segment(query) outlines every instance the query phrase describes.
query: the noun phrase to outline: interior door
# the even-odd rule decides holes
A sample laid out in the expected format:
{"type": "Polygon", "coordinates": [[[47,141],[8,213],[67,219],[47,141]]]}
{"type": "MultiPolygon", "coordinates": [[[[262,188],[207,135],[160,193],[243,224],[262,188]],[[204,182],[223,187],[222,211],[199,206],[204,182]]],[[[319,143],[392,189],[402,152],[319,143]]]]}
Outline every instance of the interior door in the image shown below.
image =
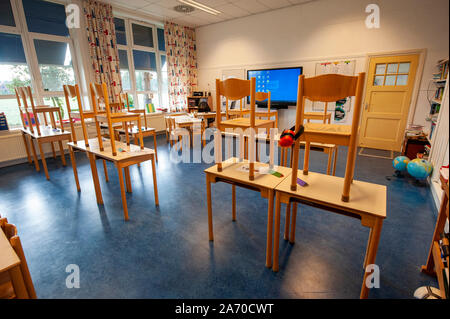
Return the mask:
{"type": "Polygon", "coordinates": [[[363,147],[396,151],[400,151],[404,135],[405,128],[411,102],[411,98],[419,59],[419,55],[403,55],[399,56],[375,57],[370,59],[363,114],[362,113],[361,132],[358,146],[363,147]]]}

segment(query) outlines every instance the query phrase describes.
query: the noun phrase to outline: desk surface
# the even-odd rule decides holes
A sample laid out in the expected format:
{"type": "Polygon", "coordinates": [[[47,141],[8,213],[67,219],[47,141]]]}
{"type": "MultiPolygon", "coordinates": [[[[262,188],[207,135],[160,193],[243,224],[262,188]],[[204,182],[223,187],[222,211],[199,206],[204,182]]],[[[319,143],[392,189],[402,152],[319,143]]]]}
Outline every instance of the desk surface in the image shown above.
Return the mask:
{"type": "Polygon", "coordinates": [[[21,128],[22,131],[36,139],[46,138],[47,137],[51,137],[62,136],[67,135],[67,138],[70,138],[71,134],[71,132],[66,130],[63,132],[59,129],[54,129],[50,127],[41,125],[40,128],[41,135],[38,135],[36,127],[34,127],[34,133],[33,133],[28,129],[21,128]]]}
{"type": "Polygon", "coordinates": [[[273,189],[290,173],[291,169],[286,167],[279,166],[275,166],[274,170],[284,175],[283,177],[277,177],[271,174],[261,174],[256,170],[262,167],[268,168],[269,164],[255,162],[255,176],[254,180],[249,180],[249,175],[248,171],[239,170],[245,165],[248,165],[248,160],[243,160],[243,162],[239,163],[237,158],[233,157],[222,162],[222,172],[218,172],[217,165],[215,165],[204,170],[205,173],[213,174],[218,177],[223,177],[230,180],[252,186],[261,187],[269,189],[273,189]]]}
{"type": "Polygon", "coordinates": [[[109,139],[103,139],[104,151],[100,151],[100,149],[97,138],[88,139],[90,147],[85,146],[84,140],[78,141],[78,144],[74,144],[73,142],[69,142],[68,145],[76,149],[81,150],[86,152],[90,152],[99,157],[104,158],[111,161],[125,161],[134,158],[134,157],[150,155],[155,153],[154,149],[144,148],[142,151],[139,146],[131,144],[132,145],[127,146],[126,143],[115,141],[116,151],[117,149],[117,155],[115,156],[112,155],[111,144],[109,139]],[[120,148],[126,151],[124,152],[119,151],[119,147],[120,148]]]}
{"type": "Polygon", "coordinates": [[[351,134],[351,125],[332,124],[314,123],[305,123],[303,124],[305,131],[305,133],[318,133],[325,134],[342,135],[347,136],[351,134]]]}
{"type": "Polygon", "coordinates": [[[19,264],[20,260],[14,250],[10,244],[10,243],[3,231],[0,228],[0,272],[6,271],[7,270],[19,264]]]}
{"type": "Polygon", "coordinates": [[[354,212],[385,218],[386,214],[387,186],[358,181],[354,180],[350,189],[350,202],[343,202],[341,198],[344,181],[345,178],[311,172],[307,175],[303,175],[303,172],[299,170],[297,176],[309,184],[304,187],[297,185],[297,191],[291,191],[290,187],[291,181],[291,174],[286,178],[276,187],[276,191],[279,191],[293,195],[301,199],[315,203],[322,204],[345,211],[356,213],[354,212]]]}

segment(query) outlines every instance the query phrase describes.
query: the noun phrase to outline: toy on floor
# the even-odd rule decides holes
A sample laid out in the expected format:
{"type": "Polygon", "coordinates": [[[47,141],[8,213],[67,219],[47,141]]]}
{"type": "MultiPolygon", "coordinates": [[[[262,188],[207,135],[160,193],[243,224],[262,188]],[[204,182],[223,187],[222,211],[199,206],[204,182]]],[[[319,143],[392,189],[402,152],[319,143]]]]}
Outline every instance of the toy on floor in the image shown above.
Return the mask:
{"type": "Polygon", "coordinates": [[[424,159],[416,158],[408,163],[407,168],[408,173],[415,178],[419,180],[424,179],[426,179],[431,173],[433,169],[433,165],[428,161],[424,159]]]}
{"type": "Polygon", "coordinates": [[[298,132],[294,134],[295,129],[295,125],[289,129],[285,129],[280,136],[280,138],[279,143],[280,147],[291,147],[295,140],[296,140],[303,134],[304,130],[304,129],[303,125],[301,125],[298,132]]]}
{"type": "Polygon", "coordinates": [[[410,159],[408,157],[404,156],[397,156],[393,161],[393,166],[396,171],[397,174],[397,172],[399,173],[405,171],[406,171],[408,163],[410,162],[410,159]]]}

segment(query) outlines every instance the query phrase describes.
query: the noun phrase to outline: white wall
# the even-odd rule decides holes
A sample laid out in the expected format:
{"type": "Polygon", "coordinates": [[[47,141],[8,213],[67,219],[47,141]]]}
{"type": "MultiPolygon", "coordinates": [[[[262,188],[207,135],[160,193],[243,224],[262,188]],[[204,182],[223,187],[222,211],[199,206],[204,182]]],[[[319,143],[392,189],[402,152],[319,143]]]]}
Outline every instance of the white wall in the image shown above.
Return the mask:
{"type": "MultiPolygon", "coordinates": [[[[366,70],[367,53],[378,53],[403,50],[426,49],[425,63],[416,106],[411,106],[411,114],[414,114],[414,123],[425,125],[425,117],[429,110],[429,105],[426,96],[429,79],[435,70],[436,61],[448,56],[449,36],[448,0],[318,0],[270,12],[197,28],[197,47],[199,74],[199,90],[207,90],[208,86],[214,94],[214,80],[221,77],[222,70],[226,69],[264,67],[291,66],[302,65],[306,76],[315,76],[315,62],[352,58],[357,61],[355,73],[366,70]],[[381,25],[380,29],[368,29],[365,25],[366,14],[365,6],[373,2],[380,6],[381,25]]],[[[286,123],[279,123],[279,128],[286,128],[292,121],[292,110],[285,119],[286,123]]]]}

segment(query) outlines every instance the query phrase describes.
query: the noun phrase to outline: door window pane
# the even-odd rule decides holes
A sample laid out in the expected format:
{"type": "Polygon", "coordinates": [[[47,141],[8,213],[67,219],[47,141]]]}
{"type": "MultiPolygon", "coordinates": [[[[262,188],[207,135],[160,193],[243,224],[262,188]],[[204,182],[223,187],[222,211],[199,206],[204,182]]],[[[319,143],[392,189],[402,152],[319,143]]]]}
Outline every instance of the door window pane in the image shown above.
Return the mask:
{"type": "Polygon", "coordinates": [[[157,31],[158,41],[158,49],[161,51],[166,51],[165,46],[164,29],[159,29],[158,27],[157,31]]]}
{"type": "Polygon", "coordinates": [[[388,74],[393,74],[397,73],[398,65],[399,64],[396,63],[392,64],[388,64],[387,71],[388,74]]]}
{"type": "Polygon", "coordinates": [[[384,76],[375,76],[374,80],[374,84],[372,85],[377,86],[382,86],[384,81],[384,76]]]}
{"type": "Polygon", "coordinates": [[[154,47],[153,40],[152,28],[136,24],[132,24],[133,37],[134,45],[137,45],[149,47],[154,47]]]}
{"type": "Polygon", "coordinates": [[[64,42],[60,42],[41,40],[34,40],[35,47],[42,79],[43,86],[45,91],[63,91],[63,85],[68,84],[75,85],[75,80],[74,71],[72,66],[72,62],[69,44],[64,42]]]}
{"type": "Polygon", "coordinates": [[[119,50],[120,71],[122,82],[122,86],[125,91],[131,90],[131,84],[129,68],[128,59],[126,50],[119,50]]]}
{"type": "Polygon", "coordinates": [[[0,95],[15,95],[14,87],[19,86],[26,86],[31,85],[31,79],[28,67],[26,61],[23,46],[20,35],[0,33],[0,95]]]}
{"type": "Polygon", "coordinates": [[[409,73],[410,64],[409,62],[407,63],[401,63],[399,64],[399,68],[398,73],[409,73]]]}
{"type": "Polygon", "coordinates": [[[15,23],[10,1],[8,0],[4,0],[0,1],[0,25],[11,26],[15,27],[15,23]]]}
{"type": "Polygon", "coordinates": [[[408,75],[398,75],[397,81],[397,85],[407,85],[408,79],[408,75]]]}
{"type": "Polygon", "coordinates": [[[385,84],[386,86],[390,86],[395,85],[396,75],[387,75],[386,78],[385,84]]]}
{"type": "Polygon", "coordinates": [[[125,21],[122,19],[118,18],[114,18],[115,30],[117,40],[117,44],[125,45],[127,44],[126,40],[125,21]]]}
{"type": "Polygon", "coordinates": [[[384,74],[386,69],[386,64],[377,64],[376,67],[376,74],[384,74]]]}
{"type": "Polygon", "coordinates": [[[66,17],[65,6],[60,4],[41,0],[22,0],[28,28],[28,31],[32,32],[64,36],[69,36],[69,32],[66,23],[66,17]]]}

